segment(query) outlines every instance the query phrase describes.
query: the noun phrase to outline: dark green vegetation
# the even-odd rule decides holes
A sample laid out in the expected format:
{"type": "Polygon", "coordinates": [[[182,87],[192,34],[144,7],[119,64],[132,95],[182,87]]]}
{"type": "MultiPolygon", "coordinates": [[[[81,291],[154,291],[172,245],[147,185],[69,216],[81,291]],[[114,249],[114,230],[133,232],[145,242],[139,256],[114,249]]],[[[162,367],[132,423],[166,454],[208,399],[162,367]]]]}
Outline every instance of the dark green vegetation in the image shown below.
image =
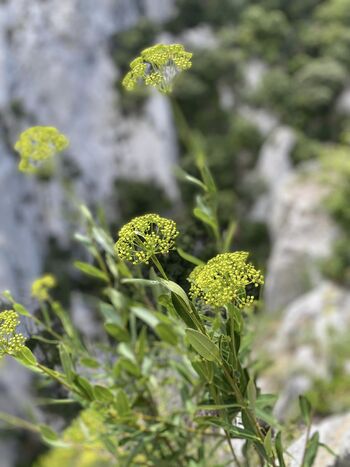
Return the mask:
{"type": "MultiPolygon", "coordinates": [[[[325,145],[338,146],[349,142],[350,116],[336,109],[337,99],[346,86],[350,67],[349,49],[350,43],[350,0],[300,1],[267,0],[263,1],[228,0],[217,2],[197,0],[177,0],[177,15],[162,27],[143,20],[132,29],[116,35],[111,44],[111,51],[121,72],[125,72],[131,59],[144,47],[157,41],[157,35],[164,30],[179,38],[188,29],[209,26],[215,42],[196,50],[191,72],[180,77],[172,97],[175,115],[178,121],[181,163],[186,170],[195,174],[191,152],[193,148],[189,142],[195,127],[195,137],[200,140],[202,150],[207,154],[210,166],[220,188],[219,204],[223,221],[233,213],[239,223],[234,240],[237,247],[243,245],[242,231],[250,231],[251,242],[247,245],[246,236],[244,247],[251,248],[259,261],[264,263],[268,249],[265,235],[260,241],[262,248],[257,252],[256,243],[262,227],[248,221],[247,214],[252,202],[259,195],[259,187],[247,185],[246,176],[254,166],[264,138],[257,127],[241,115],[240,108],[245,105],[270,111],[281,123],[293,127],[297,134],[297,142],[291,155],[296,165],[308,160],[320,159],[325,145]],[[253,60],[258,60],[266,68],[256,88],[250,88],[245,79],[246,66],[253,60]],[[223,91],[233,97],[231,103],[224,102],[223,91]]],[[[346,237],[350,233],[349,224],[341,221],[348,210],[347,197],[337,194],[337,199],[330,202],[331,212],[340,223],[346,237]]],[[[349,264],[346,259],[349,255],[345,244],[335,246],[335,253],[342,251],[343,260],[338,259],[328,270],[332,278],[340,278],[349,264]]],[[[128,111],[132,111],[133,102],[139,104],[145,96],[142,90],[135,95],[121,97],[128,111]]],[[[193,190],[187,186],[183,189],[184,205],[191,207],[193,190]]],[[[134,183],[128,191],[128,182],[124,182],[124,193],[134,192],[134,183]]],[[[344,183],[344,187],[349,186],[349,177],[344,183]]],[[[135,213],[130,209],[126,218],[135,213]]]]}

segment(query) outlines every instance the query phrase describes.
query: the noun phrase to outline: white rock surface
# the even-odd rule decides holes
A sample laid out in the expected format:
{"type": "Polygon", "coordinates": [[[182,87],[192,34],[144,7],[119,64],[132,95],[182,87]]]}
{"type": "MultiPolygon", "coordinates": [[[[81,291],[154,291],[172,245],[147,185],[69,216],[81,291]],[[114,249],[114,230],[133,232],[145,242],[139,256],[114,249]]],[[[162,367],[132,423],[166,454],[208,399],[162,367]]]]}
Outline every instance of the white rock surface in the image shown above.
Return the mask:
{"type": "Polygon", "coordinates": [[[242,116],[254,123],[262,134],[266,136],[278,125],[278,121],[277,117],[270,112],[264,109],[250,107],[245,105],[240,105],[237,110],[242,116]]]}
{"type": "Polygon", "coordinates": [[[275,193],[267,220],[273,242],[271,254],[268,263],[265,291],[266,307],[270,311],[280,310],[287,305],[294,299],[309,290],[320,281],[319,262],[331,254],[333,243],[337,236],[337,228],[327,213],[323,205],[327,189],[323,186],[310,174],[292,174],[285,178],[275,193]]]}
{"type": "Polygon", "coordinates": [[[337,111],[342,114],[349,115],[350,115],[350,86],[347,86],[339,96],[335,105],[337,111]]]}
{"type": "MultiPolygon", "coordinates": [[[[319,448],[317,456],[314,465],[316,467],[348,467],[350,464],[350,413],[331,417],[324,420],[320,423],[313,426],[311,431],[311,435],[318,430],[320,437],[320,442],[324,443],[332,449],[338,457],[335,459],[333,455],[323,448],[319,448]]],[[[305,433],[300,438],[291,445],[288,450],[290,457],[286,456],[287,463],[288,467],[299,467],[301,463],[305,442],[305,433]]]]}
{"type": "Polygon", "coordinates": [[[267,138],[260,151],[254,176],[258,181],[264,185],[265,191],[257,200],[251,215],[254,220],[265,222],[270,226],[271,222],[270,216],[275,202],[279,195],[278,191],[288,175],[292,174],[292,166],[290,158],[290,154],[295,142],[295,135],[293,130],[288,127],[281,126],[274,129],[267,138]]]}
{"type": "Polygon", "coordinates": [[[193,28],[192,28],[185,31],[181,34],[179,42],[184,43],[189,50],[196,49],[213,49],[218,45],[218,41],[212,29],[209,25],[202,24],[193,28]]]}
{"type": "Polygon", "coordinates": [[[350,292],[329,281],[323,281],[311,291],[299,297],[286,307],[281,320],[275,332],[275,336],[267,345],[267,350],[270,356],[275,356],[273,364],[262,383],[265,390],[278,391],[280,395],[275,407],[275,414],[278,419],[285,420],[293,412],[298,396],[310,389],[313,379],[326,379],[330,377],[330,350],[336,341],[340,339],[345,339],[350,328],[350,292]]]}
{"type": "Polygon", "coordinates": [[[173,198],[178,195],[172,169],[177,153],[170,107],[164,98],[153,96],[137,118],[126,119],[119,114],[115,82],[119,77],[109,53],[109,40],[111,35],[135,24],[142,14],[160,22],[170,16],[174,4],[173,0],[101,0],[98,4],[93,0],[13,0],[0,3],[0,135],[9,141],[8,145],[0,144],[0,170],[1,178],[0,215],[3,220],[0,224],[0,291],[9,287],[17,297],[23,297],[23,284],[28,285],[40,272],[47,236],[51,235],[63,242],[69,237],[62,210],[64,195],[57,180],[44,184],[17,173],[15,157],[10,147],[16,140],[19,132],[23,129],[36,124],[56,126],[69,137],[71,144],[66,156],[78,173],[72,188],[77,199],[108,206],[113,199],[114,180],[122,174],[138,179],[146,178],[162,186],[173,198]],[[21,108],[22,116],[14,116],[10,109],[14,103],[21,108]]]}
{"type": "Polygon", "coordinates": [[[257,89],[261,82],[268,68],[266,64],[260,60],[256,59],[251,59],[247,64],[244,70],[244,77],[245,83],[249,91],[249,92],[253,92],[257,89]]]}

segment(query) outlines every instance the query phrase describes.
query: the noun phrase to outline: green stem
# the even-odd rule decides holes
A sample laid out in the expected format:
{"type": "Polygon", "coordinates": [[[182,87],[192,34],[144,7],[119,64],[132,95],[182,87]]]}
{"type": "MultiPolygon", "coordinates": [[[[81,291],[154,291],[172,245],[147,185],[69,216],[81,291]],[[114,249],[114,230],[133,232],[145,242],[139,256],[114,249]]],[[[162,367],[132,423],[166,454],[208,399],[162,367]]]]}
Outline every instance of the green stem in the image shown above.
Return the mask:
{"type": "Polygon", "coordinates": [[[48,310],[46,306],[45,302],[41,302],[40,304],[40,308],[42,313],[45,324],[48,329],[51,329],[52,326],[51,321],[48,310]]]}
{"type": "MultiPolygon", "coordinates": [[[[236,455],[233,447],[231,442],[231,438],[228,431],[224,429],[226,439],[230,449],[232,457],[237,467],[242,467],[236,455]]],[[[217,393],[216,388],[214,384],[209,384],[209,389],[216,404],[220,406],[220,399],[217,393]]],[[[221,412],[219,412],[219,417],[225,422],[227,422],[227,416],[225,419],[221,414],[221,412]]]]}
{"type": "Polygon", "coordinates": [[[168,277],[165,272],[162,266],[155,255],[154,254],[151,258],[151,259],[158,270],[163,278],[166,280],[169,280],[168,277]]]}
{"type": "Polygon", "coordinates": [[[304,447],[303,454],[301,462],[300,467],[304,467],[307,450],[308,444],[309,439],[311,430],[311,420],[308,424],[306,434],[305,444],[304,447]]]}

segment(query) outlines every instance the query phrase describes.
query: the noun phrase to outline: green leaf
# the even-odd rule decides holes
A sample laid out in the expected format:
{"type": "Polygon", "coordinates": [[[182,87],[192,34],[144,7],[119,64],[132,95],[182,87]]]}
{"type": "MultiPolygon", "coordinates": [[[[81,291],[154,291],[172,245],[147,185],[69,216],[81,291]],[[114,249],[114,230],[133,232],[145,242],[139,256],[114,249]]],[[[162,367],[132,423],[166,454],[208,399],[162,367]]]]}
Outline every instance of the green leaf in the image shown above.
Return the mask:
{"type": "Polygon", "coordinates": [[[74,261],[74,266],[85,274],[92,277],[96,278],[105,282],[109,282],[108,276],[102,271],[96,267],[88,263],[79,261],[74,261]]]}
{"type": "Polygon", "coordinates": [[[283,452],[284,452],[282,442],[282,436],[281,431],[279,431],[275,439],[275,447],[279,464],[279,467],[286,467],[286,464],[285,464],[283,452]]]}
{"type": "Polygon", "coordinates": [[[103,302],[99,302],[99,307],[100,311],[104,318],[106,322],[114,323],[115,324],[122,325],[123,323],[120,314],[116,313],[115,309],[111,304],[103,302]]]}
{"type": "Polygon", "coordinates": [[[157,325],[159,322],[158,318],[150,311],[146,308],[141,306],[131,306],[130,311],[137,317],[144,322],[154,329],[157,325]]]}
{"type": "Polygon", "coordinates": [[[44,440],[56,441],[58,438],[58,436],[56,432],[52,430],[49,426],[43,425],[41,425],[39,426],[41,434],[44,440]]]}
{"type": "Polygon", "coordinates": [[[277,396],[273,394],[262,394],[258,396],[256,400],[256,407],[258,407],[261,409],[263,409],[267,407],[273,407],[276,402],[277,398],[277,396]]]}
{"type": "Polygon", "coordinates": [[[171,345],[176,346],[178,342],[178,338],[176,334],[170,325],[164,323],[160,323],[156,325],[155,330],[155,331],[160,338],[162,340],[166,342],[171,345]]]}
{"type": "Polygon", "coordinates": [[[126,296],[124,295],[119,291],[109,287],[105,291],[105,293],[108,297],[112,303],[115,308],[119,311],[125,308],[126,308],[127,304],[128,301],[126,296]]]}
{"type": "Polygon", "coordinates": [[[123,370],[132,375],[133,376],[138,377],[142,374],[141,373],[140,369],[137,364],[128,359],[124,357],[121,357],[115,364],[113,370],[114,375],[115,375],[117,379],[119,377],[122,370],[123,370]]]}
{"type": "Polygon", "coordinates": [[[99,385],[95,385],[93,389],[94,396],[96,400],[103,402],[110,402],[114,400],[114,396],[113,394],[107,387],[99,385]]]}
{"type": "Polygon", "coordinates": [[[231,221],[225,233],[223,240],[223,252],[229,252],[230,250],[231,245],[233,237],[236,231],[237,224],[235,221],[231,221]]]}
{"type": "Polygon", "coordinates": [[[110,255],[114,255],[114,243],[110,236],[102,229],[96,226],[92,228],[92,234],[97,243],[102,247],[104,251],[108,252],[110,255]]]}
{"type": "Polygon", "coordinates": [[[100,363],[96,360],[90,357],[84,357],[80,359],[80,363],[84,366],[88,368],[90,368],[95,369],[100,367],[100,363]]]}
{"type": "Polygon", "coordinates": [[[196,218],[200,220],[204,223],[210,226],[214,231],[217,229],[217,225],[215,219],[209,214],[198,207],[197,207],[193,209],[193,213],[196,218]]]}
{"type": "Polygon", "coordinates": [[[2,292],[1,295],[7,300],[14,305],[15,301],[10,291],[8,290],[6,290],[2,292]]]}
{"type": "Polygon", "coordinates": [[[177,248],[177,251],[180,256],[181,257],[187,261],[197,266],[199,265],[203,265],[205,263],[198,258],[186,252],[181,248],[177,248]]]}
{"type": "Polygon", "coordinates": [[[241,407],[240,404],[234,403],[232,404],[214,404],[202,405],[198,405],[197,408],[199,410],[210,410],[208,411],[215,410],[224,410],[230,408],[239,408],[241,407]]]}
{"type": "Polygon", "coordinates": [[[93,224],[94,223],[92,215],[88,208],[84,205],[80,205],[80,209],[81,213],[85,219],[89,223],[93,224]]]}
{"type": "Polygon", "coordinates": [[[337,457],[337,455],[334,450],[331,449],[327,444],[320,442],[319,443],[319,447],[322,447],[323,448],[328,452],[335,457],[337,457]]]}
{"type": "Polygon", "coordinates": [[[142,326],[141,332],[139,334],[135,347],[135,352],[137,359],[138,363],[141,364],[145,356],[147,345],[147,330],[146,326],[142,326]]]}
{"type": "Polygon", "coordinates": [[[186,306],[190,307],[190,302],[188,297],[184,290],[176,283],[172,281],[166,280],[159,278],[159,282],[163,285],[171,292],[177,295],[184,302],[186,306]]]}
{"type": "Polygon", "coordinates": [[[212,362],[206,360],[200,359],[198,359],[191,362],[192,366],[199,376],[209,383],[212,383],[214,375],[214,370],[212,362]]]}
{"type": "Polygon", "coordinates": [[[18,314],[29,317],[32,317],[28,310],[25,307],[18,303],[15,303],[13,306],[14,309],[18,314]]]}
{"type": "Polygon", "coordinates": [[[253,379],[250,379],[247,386],[247,395],[250,406],[252,409],[253,410],[255,409],[256,397],[256,387],[255,383],[253,379]]]}
{"type": "Polygon", "coordinates": [[[264,447],[268,455],[269,456],[271,456],[273,454],[272,441],[272,428],[270,428],[267,433],[264,440],[264,447]]]}
{"type": "Polygon", "coordinates": [[[220,355],[219,348],[205,335],[198,331],[193,329],[187,328],[186,331],[186,335],[189,343],[196,351],[201,356],[205,359],[209,361],[213,361],[220,362],[220,355]]]}
{"type": "Polygon", "coordinates": [[[189,309],[183,301],[183,300],[173,293],[171,293],[171,300],[177,315],[189,328],[197,329],[197,325],[193,319],[192,315],[189,311],[189,309]]]}
{"type": "Polygon", "coordinates": [[[93,388],[87,379],[83,377],[76,375],[74,380],[74,384],[77,389],[84,395],[86,399],[92,401],[94,398],[93,388]]]}
{"type": "Polygon", "coordinates": [[[74,369],[72,361],[68,351],[66,347],[61,343],[59,345],[59,350],[60,358],[63,370],[67,379],[70,383],[73,379],[74,375],[74,369]]]}
{"type": "Polygon", "coordinates": [[[40,433],[43,440],[49,445],[53,447],[62,448],[68,448],[72,445],[68,442],[66,442],[62,439],[59,436],[52,428],[46,425],[41,424],[39,427],[40,433]]]}
{"type": "Polygon", "coordinates": [[[230,424],[219,418],[213,417],[197,417],[195,420],[199,423],[203,424],[207,424],[217,426],[224,429],[228,431],[228,432],[232,438],[247,439],[245,440],[259,441],[259,438],[252,432],[244,428],[237,427],[230,424]]]}
{"type": "Polygon", "coordinates": [[[316,458],[319,446],[319,433],[315,432],[312,437],[308,440],[304,459],[303,466],[301,467],[312,467],[316,458]]]}
{"type": "Polygon", "coordinates": [[[80,243],[87,247],[91,247],[92,246],[92,242],[90,238],[84,235],[77,233],[74,234],[74,239],[80,243]]]}
{"type": "Polygon", "coordinates": [[[115,406],[117,411],[120,416],[125,416],[129,414],[130,412],[130,406],[128,398],[124,390],[122,389],[118,389],[116,396],[115,406]]]}
{"type": "Polygon", "coordinates": [[[188,182],[195,185],[199,187],[205,191],[207,191],[207,188],[205,184],[198,179],[196,177],[192,176],[180,168],[178,166],[176,169],[176,175],[180,180],[188,182]]]}
{"type": "Polygon", "coordinates": [[[269,425],[275,428],[280,429],[281,426],[272,414],[272,413],[266,410],[260,408],[256,406],[255,409],[255,413],[258,418],[264,421],[269,425]]]}
{"type": "Polygon", "coordinates": [[[311,405],[307,398],[306,397],[301,395],[300,397],[299,395],[299,404],[302,415],[305,423],[308,425],[311,423],[311,405]]]}
{"type": "Polygon", "coordinates": [[[114,323],[108,322],[104,324],[104,327],[108,334],[110,335],[116,339],[121,342],[129,342],[130,340],[130,336],[127,330],[116,324],[114,323]]]}
{"type": "Polygon", "coordinates": [[[137,278],[123,278],[121,281],[121,283],[126,284],[133,284],[145,286],[157,286],[159,285],[159,281],[158,280],[154,280],[137,278]]]}
{"type": "Polygon", "coordinates": [[[40,371],[41,370],[37,370],[37,362],[36,358],[29,348],[27,347],[23,347],[22,350],[15,355],[15,359],[25,366],[33,370],[34,369],[38,371],[40,371]]]}

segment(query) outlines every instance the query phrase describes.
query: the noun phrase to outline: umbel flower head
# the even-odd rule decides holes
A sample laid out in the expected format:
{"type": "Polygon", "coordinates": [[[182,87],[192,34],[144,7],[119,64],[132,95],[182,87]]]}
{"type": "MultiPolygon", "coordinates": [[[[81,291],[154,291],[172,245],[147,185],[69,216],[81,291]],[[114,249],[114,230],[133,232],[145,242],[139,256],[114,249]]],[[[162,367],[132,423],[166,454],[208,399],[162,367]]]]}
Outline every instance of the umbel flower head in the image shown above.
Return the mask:
{"type": "Polygon", "coordinates": [[[143,80],[146,86],[152,86],[164,93],[171,92],[174,78],[182,71],[190,68],[191,64],[192,53],[186,51],[181,44],[163,45],[165,44],[157,44],[142,51],[139,57],[132,61],[130,65],[130,70],[123,79],[122,84],[128,90],[133,90],[138,82],[143,80]]]}
{"type": "Polygon", "coordinates": [[[55,287],[56,285],[56,280],[54,276],[50,274],[46,274],[41,277],[37,279],[32,283],[32,287],[31,292],[32,296],[36,298],[37,300],[42,301],[48,300],[49,296],[49,291],[50,289],[55,287]]]}
{"type": "Polygon", "coordinates": [[[179,233],[174,221],[161,217],[156,214],[148,214],[134,218],[130,222],[123,226],[119,232],[119,238],[115,246],[117,254],[121,259],[129,261],[134,264],[145,263],[147,264],[152,256],[159,254],[165,254],[174,248],[175,240],[179,233]]]}
{"type": "Polygon", "coordinates": [[[25,342],[25,337],[20,333],[16,333],[16,329],[20,322],[18,313],[12,310],[7,310],[0,312],[0,358],[6,354],[10,355],[14,355],[21,351],[24,346],[25,342]]]}
{"type": "Polygon", "coordinates": [[[252,264],[246,261],[250,253],[244,252],[237,252],[233,253],[226,253],[220,254],[211,259],[204,265],[197,266],[192,272],[188,279],[191,284],[190,290],[190,294],[193,298],[197,298],[209,305],[220,307],[231,303],[240,308],[251,305],[254,300],[254,296],[249,294],[248,290],[251,286],[256,287],[263,284],[263,277],[259,270],[256,270],[252,264]]]}
{"type": "Polygon", "coordinates": [[[69,143],[68,139],[55,128],[47,126],[34,126],[22,132],[14,147],[16,151],[20,154],[19,170],[26,172],[35,172],[41,164],[52,159],[54,155],[66,149],[69,143]]]}

